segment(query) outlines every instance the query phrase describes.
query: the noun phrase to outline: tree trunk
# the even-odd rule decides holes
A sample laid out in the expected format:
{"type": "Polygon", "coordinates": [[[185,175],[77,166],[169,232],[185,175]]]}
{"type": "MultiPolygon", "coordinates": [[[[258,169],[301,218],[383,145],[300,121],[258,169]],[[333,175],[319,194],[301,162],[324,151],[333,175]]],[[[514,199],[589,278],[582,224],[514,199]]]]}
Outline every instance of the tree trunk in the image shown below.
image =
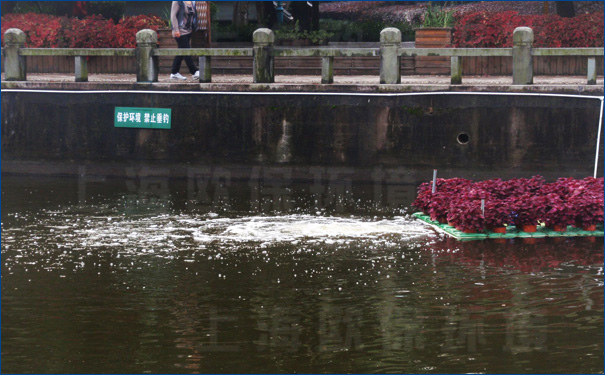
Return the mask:
{"type": "Polygon", "coordinates": [[[290,3],[292,16],[294,17],[294,20],[299,22],[300,31],[311,31],[312,25],[311,19],[312,17],[311,7],[308,6],[307,1],[292,1],[290,3]]]}
{"type": "Polygon", "coordinates": [[[276,16],[273,4],[271,1],[255,1],[255,5],[257,14],[258,26],[261,27],[273,28],[273,26],[276,22],[276,16]]]}
{"type": "Polygon", "coordinates": [[[312,1],[312,30],[314,31],[318,31],[319,29],[319,16],[320,18],[319,9],[319,1],[312,1]]]}
{"type": "Polygon", "coordinates": [[[248,24],[248,15],[249,1],[235,1],[234,4],[232,21],[234,26],[244,26],[248,24]]]}
{"type": "Polygon", "coordinates": [[[556,12],[558,16],[570,18],[575,16],[574,3],[573,1],[555,1],[556,12]]]}

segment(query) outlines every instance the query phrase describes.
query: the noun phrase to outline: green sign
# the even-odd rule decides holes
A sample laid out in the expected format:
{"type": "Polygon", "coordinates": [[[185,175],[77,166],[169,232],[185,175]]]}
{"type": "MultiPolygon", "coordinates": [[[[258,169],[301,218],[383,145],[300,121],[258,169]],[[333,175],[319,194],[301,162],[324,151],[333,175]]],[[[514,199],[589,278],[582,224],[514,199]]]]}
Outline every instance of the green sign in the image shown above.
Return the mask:
{"type": "Polygon", "coordinates": [[[171,109],[163,108],[145,108],[123,107],[115,107],[114,123],[115,127],[139,128],[162,129],[171,129],[171,109]]]}

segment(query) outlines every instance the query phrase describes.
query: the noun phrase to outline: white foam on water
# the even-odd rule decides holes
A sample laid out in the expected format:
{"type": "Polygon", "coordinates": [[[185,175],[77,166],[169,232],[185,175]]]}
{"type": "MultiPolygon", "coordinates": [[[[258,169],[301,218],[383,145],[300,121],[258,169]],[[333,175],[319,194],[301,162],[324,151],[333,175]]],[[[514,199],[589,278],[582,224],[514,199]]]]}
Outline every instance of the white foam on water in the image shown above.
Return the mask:
{"type": "Polygon", "coordinates": [[[394,236],[401,240],[410,239],[429,235],[433,233],[430,229],[410,219],[402,217],[397,217],[390,219],[372,220],[356,217],[345,218],[339,217],[322,217],[307,215],[286,215],[282,216],[259,216],[209,220],[199,223],[198,229],[193,233],[194,239],[199,242],[225,241],[230,242],[285,242],[319,240],[333,243],[338,239],[372,240],[387,236],[394,236]]]}
{"type": "Polygon", "coordinates": [[[357,246],[368,250],[412,246],[419,241],[434,239],[437,235],[431,228],[409,217],[384,218],[321,216],[302,214],[263,216],[221,217],[215,214],[198,215],[165,213],[152,215],[93,215],[68,210],[32,214],[22,225],[10,228],[2,228],[2,252],[5,263],[18,264],[33,258],[49,267],[61,266],[64,262],[82,260],[101,251],[109,251],[118,256],[150,256],[170,259],[181,254],[207,254],[212,256],[241,249],[260,250],[284,246],[307,250],[330,251],[343,246],[357,246]]]}

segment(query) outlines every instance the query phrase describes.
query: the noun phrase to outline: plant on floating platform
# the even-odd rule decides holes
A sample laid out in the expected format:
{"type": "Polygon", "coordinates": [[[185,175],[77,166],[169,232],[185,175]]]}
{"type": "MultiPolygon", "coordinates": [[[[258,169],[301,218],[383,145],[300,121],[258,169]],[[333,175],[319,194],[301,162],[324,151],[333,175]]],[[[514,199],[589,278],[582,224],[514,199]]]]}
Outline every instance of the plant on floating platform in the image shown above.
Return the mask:
{"type": "Polygon", "coordinates": [[[514,225],[519,228],[524,226],[537,225],[539,220],[542,216],[545,202],[543,196],[535,196],[529,193],[527,193],[517,197],[510,197],[506,201],[511,211],[511,218],[514,225]]]}
{"type": "Polygon", "coordinates": [[[597,195],[603,196],[604,190],[604,178],[602,177],[598,178],[588,177],[580,181],[584,182],[583,183],[585,188],[597,195]]]}
{"type": "Polygon", "coordinates": [[[499,228],[503,227],[512,223],[511,212],[511,208],[508,202],[503,200],[497,199],[490,199],[485,202],[484,213],[485,225],[487,229],[499,228]]]}
{"type": "Polygon", "coordinates": [[[472,181],[462,178],[452,178],[448,179],[436,179],[437,190],[440,191],[444,190],[459,193],[467,189],[473,184],[472,181]]]}
{"type": "Polygon", "coordinates": [[[481,211],[481,204],[480,200],[467,199],[467,197],[462,197],[452,201],[448,211],[447,221],[456,227],[458,230],[466,232],[479,232],[485,230],[485,220],[481,211]]]}
{"type": "Polygon", "coordinates": [[[428,210],[432,197],[430,186],[427,190],[424,185],[428,185],[428,183],[422,183],[418,189],[418,194],[412,205],[419,210],[428,215],[429,211],[428,210]]]}
{"type": "Polygon", "coordinates": [[[418,195],[413,205],[435,220],[443,223],[448,221],[463,228],[474,226],[478,228],[478,223],[467,225],[463,223],[468,208],[466,201],[474,202],[471,206],[480,205],[480,199],[486,199],[485,215],[482,219],[487,228],[507,224],[513,224],[520,228],[527,225],[536,225],[541,222],[551,226],[557,225],[566,226],[572,224],[583,226],[603,223],[603,178],[594,178],[590,177],[580,180],[572,178],[560,178],[555,182],[547,184],[541,176],[535,176],[529,179],[521,178],[504,181],[496,179],[473,183],[469,180],[458,178],[436,180],[436,194],[431,193],[432,183],[427,181],[419,186],[418,195]]]}
{"type": "Polygon", "coordinates": [[[583,185],[582,180],[578,180],[571,178],[559,178],[556,182],[544,184],[540,189],[538,193],[542,195],[556,195],[561,198],[565,199],[571,195],[575,191],[579,189],[583,189],[583,185]]]}
{"type": "Polygon", "coordinates": [[[562,198],[556,193],[551,193],[539,197],[543,198],[544,211],[540,219],[545,225],[556,230],[557,230],[557,227],[564,228],[574,223],[575,219],[575,214],[571,206],[562,198]]]}
{"type": "Polygon", "coordinates": [[[499,198],[503,199],[511,197],[516,197],[521,196],[527,193],[534,194],[540,190],[545,183],[545,182],[542,176],[537,175],[529,179],[525,178],[519,178],[511,179],[506,181],[502,181],[501,185],[497,190],[499,198]]]}
{"type": "MultiPolygon", "coordinates": [[[[469,180],[461,178],[444,179],[439,178],[435,180],[436,190],[436,194],[458,194],[468,188],[473,183],[469,180]]],[[[418,194],[412,205],[426,214],[429,215],[429,206],[434,196],[432,193],[432,182],[423,182],[417,189],[418,194]]],[[[439,199],[440,195],[436,197],[439,199]]]]}
{"type": "Polygon", "coordinates": [[[586,194],[584,195],[578,195],[570,198],[569,203],[572,208],[572,212],[574,216],[574,220],[573,223],[580,228],[587,228],[593,225],[603,224],[604,218],[604,200],[603,195],[591,194],[586,194]]]}
{"type": "Polygon", "coordinates": [[[480,191],[484,191],[489,197],[494,198],[502,198],[507,196],[503,192],[504,183],[505,182],[498,178],[496,179],[486,180],[473,183],[473,188],[474,188],[480,191]]]}
{"type": "Polygon", "coordinates": [[[431,201],[428,206],[428,213],[431,219],[431,220],[440,222],[441,223],[446,223],[449,207],[451,200],[451,192],[444,191],[442,192],[437,192],[431,196],[431,201]]]}
{"type": "Polygon", "coordinates": [[[582,180],[578,180],[573,178],[560,178],[555,182],[550,184],[546,184],[541,188],[540,193],[548,198],[550,206],[544,215],[543,221],[547,225],[552,227],[556,225],[561,226],[565,226],[575,224],[580,227],[587,227],[601,223],[603,220],[603,178],[598,179],[589,177],[582,180]]]}

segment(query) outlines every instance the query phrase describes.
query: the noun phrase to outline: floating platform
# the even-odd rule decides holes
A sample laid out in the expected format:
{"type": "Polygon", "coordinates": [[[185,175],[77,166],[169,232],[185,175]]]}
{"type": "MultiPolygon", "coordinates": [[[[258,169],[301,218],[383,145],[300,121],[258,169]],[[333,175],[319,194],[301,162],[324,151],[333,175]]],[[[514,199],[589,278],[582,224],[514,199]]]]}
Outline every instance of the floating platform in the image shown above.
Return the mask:
{"type": "Polygon", "coordinates": [[[569,226],[565,232],[561,232],[555,231],[543,225],[537,227],[537,231],[533,233],[524,232],[514,226],[507,226],[507,233],[496,233],[489,231],[478,233],[465,233],[452,226],[431,220],[429,216],[421,212],[416,212],[413,216],[430,225],[436,229],[460,240],[499,239],[524,238],[562,237],[604,237],[604,231],[603,225],[597,226],[597,231],[586,231],[575,227],[569,226]]]}

